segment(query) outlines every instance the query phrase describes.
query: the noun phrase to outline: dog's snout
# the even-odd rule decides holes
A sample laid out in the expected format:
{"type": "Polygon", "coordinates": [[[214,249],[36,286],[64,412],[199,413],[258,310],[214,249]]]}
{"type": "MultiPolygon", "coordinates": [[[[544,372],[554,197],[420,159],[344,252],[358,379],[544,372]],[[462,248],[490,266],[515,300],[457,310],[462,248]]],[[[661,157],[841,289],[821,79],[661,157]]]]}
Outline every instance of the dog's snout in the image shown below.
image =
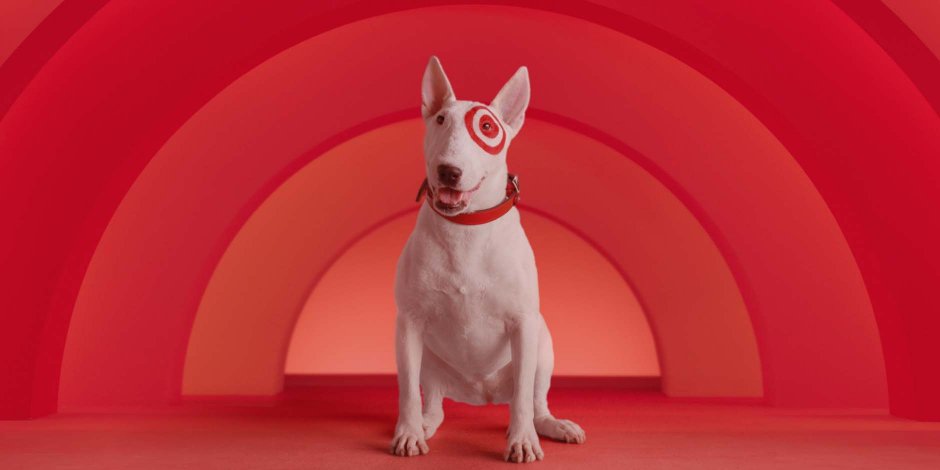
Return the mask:
{"type": "Polygon", "coordinates": [[[461,169],[451,165],[444,164],[440,164],[437,168],[440,183],[449,186],[456,186],[459,182],[462,173],[461,169]]]}

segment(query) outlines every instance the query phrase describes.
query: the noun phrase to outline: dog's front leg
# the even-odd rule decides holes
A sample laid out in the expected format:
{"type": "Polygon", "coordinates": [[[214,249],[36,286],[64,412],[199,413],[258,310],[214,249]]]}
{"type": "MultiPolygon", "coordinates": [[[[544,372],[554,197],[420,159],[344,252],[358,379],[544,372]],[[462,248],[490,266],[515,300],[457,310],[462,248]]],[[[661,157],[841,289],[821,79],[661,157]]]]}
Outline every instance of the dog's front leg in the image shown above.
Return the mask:
{"type": "Polygon", "coordinates": [[[543,459],[543,454],[534,425],[534,383],[537,365],[539,321],[536,315],[524,315],[509,324],[513,372],[513,394],[510,404],[510,424],[508,432],[508,442],[505,459],[511,462],[530,462],[543,459]]]}
{"type": "Polygon", "coordinates": [[[422,325],[406,315],[399,313],[396,320],[396,359],[398,375],[399,401],[399,415],[390,449],[391,453],[401,456],[413,456],[421,454],[427,454],[429,450],[424,438],[424,431],[422,427],[420,384],[420,370],[423,350],[422,335],[422,325]]]}

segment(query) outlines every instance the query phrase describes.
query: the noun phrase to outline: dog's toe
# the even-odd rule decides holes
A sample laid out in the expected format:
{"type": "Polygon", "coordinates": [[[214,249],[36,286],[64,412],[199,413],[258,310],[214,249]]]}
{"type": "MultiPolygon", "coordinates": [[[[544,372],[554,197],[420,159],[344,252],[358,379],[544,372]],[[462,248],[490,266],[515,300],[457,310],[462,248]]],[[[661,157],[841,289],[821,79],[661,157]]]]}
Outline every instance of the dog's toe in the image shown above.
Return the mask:
{"type": "Polygon", "coordinates": [[[429,452],[429,448],[423,436],[423,429],[420,433],[408,430],[397,432],[390,445],[390,453],[399,456],[408,456],[408,457],[427,454],[429,452]]]}
{"type": "Polygon", "coordinates": [[[527,431],[517,432],[509,432],[508,446],[504,457],[506,461],[516,463],[528,463],[540,460],[544,457],[537,435],[533,428],[527,431]]]}

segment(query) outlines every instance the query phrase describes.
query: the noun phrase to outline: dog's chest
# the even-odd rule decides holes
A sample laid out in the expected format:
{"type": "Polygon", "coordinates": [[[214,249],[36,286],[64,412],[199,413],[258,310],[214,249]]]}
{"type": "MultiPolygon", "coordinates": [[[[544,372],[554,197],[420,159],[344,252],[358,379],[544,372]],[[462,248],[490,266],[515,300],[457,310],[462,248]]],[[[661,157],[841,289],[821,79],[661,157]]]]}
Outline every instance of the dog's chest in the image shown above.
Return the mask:
{"type": "Polygon", "coordinates": [[[425,326],[425,344],[447,362],[469,375],[484,375],[505,364],[509,356],[507,326],[514,316],[538,311],[537,278],[531,248],[517,221],[515,226],[510,226],[484,237],[470,238],[444,244],[420,230],[413,234],[400,261],[396,290],[400,314],[421,317],[425,326]]]}
{"type": "Polygon", "coordinates": [[[404,253],[398,274],[396,294],[399,298],[399,306],[431,318],[445,316],[451,321],[472,325],[490,318],[505,320],[505,316],[537,309],[537,278],[531,248],[518,222],[494,232],[447,240],[447,244],[419,230],[412,236],[404,253]]]}
{"type": "Polygon", "coordinates": [[[486,323],[487,318],[499,318],[505,312],[514,308],[513,298],[509,291],[518,291],[523,274],[512,260],[501,260],[498,250],[469,250],[465,252],[449,252],[441,250],[428,253],[421,264],[416,267],[414,292],[418,293],[422,309],[429,317],[445,317],[449,321],[471,327],[480,323],[486,323]]]}
{"type": "Polygon", "coordinates": [[[445,256],[439,259],[431,259],[419,273],[420,285],[415,292],[419,294],[421,314],[426,318],[425,344],[440,357],[469,377],[483,378],[506,364],[509,358],[509,344],[506,326],[508,318],[520,309],[519,287],[522,283],[523,273],[516,265],[504,263],[494,257],[495,253],[477,253],[472,256],[445,256]]]}

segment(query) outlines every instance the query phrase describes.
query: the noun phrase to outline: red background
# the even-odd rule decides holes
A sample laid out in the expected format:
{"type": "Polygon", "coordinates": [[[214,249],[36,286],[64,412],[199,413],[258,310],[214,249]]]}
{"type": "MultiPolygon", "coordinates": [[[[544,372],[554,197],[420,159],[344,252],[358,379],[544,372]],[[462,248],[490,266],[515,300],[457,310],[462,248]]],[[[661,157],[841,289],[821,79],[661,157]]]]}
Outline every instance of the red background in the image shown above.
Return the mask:
{"type": "MultiPolygon", "coordinates": [[[[938,204],[940,200],[940,73],[937,6],[896,1],[760,2],[670,0],[665,2],[517,2],[456,6],[443,2],[120,2],[69,0],[60,2],[5,2],[0,17],[0,197],[2,273],[0,294],[0,418],[35,418],[65,407],[174,403],[185,395],[270,395],[280,392],[293,328],[317,286],[357,245],[411,212],[420,170],[419,82],[429,54],[439,55],[460,98],[488,101],[519,65],[529,66],[533,96],[527,124],[510,150],[510,168],[523,177],[523,216],[545,240],[565,236],[575,241],[537,246],[547,261],[583,244],[606,261],[585,275],[605,279],[604,268],[616,272],[648,324],[665,393],[670,396],[756,397],[773,406],[888,406],[895,416],[940,420],[940,316],[934,289],[940,279],[938,204]],[[365,169],[383,176],[361,191],[365,169]]],[[[578,323],[613,324],[618,306],[612,302],[571,313],[580,291],[562,282],[547,288],[557,301],[556,329],[573,339],[557,353],[590,349],[592,333],[578,330],[578,323]]],[[[614,343],[583,361],[649,360],[614,343]]],[[[382,322],[362,321],[364,329],[380,336],[382,322]]]]}

